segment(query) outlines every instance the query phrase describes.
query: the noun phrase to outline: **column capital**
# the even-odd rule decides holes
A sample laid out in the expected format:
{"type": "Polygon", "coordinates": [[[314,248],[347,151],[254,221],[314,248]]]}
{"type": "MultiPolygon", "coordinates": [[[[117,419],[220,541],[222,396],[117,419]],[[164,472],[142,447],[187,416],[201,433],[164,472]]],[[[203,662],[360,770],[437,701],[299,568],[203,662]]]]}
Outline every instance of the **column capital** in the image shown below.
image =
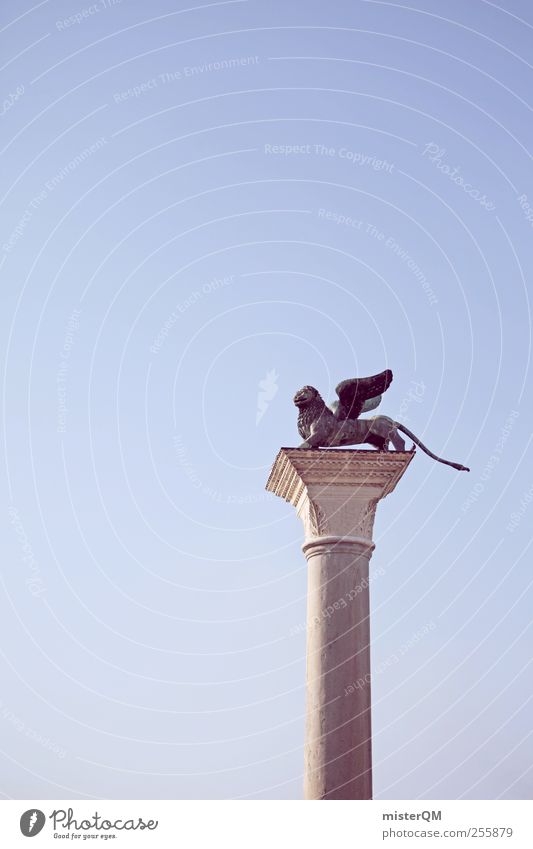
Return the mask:
{"type": "Polygon", "coordinates": [[[413,452],[386,452],[371,450],[347,449],[313,449],[281,448],[275,460],[266,486],[267,490],[283,498],[294,506],[304,525],[305,535],[304,550],[307,555],[315,543],[325,544],[348,543],[360,544],[364,547],[373,548],[372,535],[375,512],[378,501],[393,491],[414,456],[413,452]]]}

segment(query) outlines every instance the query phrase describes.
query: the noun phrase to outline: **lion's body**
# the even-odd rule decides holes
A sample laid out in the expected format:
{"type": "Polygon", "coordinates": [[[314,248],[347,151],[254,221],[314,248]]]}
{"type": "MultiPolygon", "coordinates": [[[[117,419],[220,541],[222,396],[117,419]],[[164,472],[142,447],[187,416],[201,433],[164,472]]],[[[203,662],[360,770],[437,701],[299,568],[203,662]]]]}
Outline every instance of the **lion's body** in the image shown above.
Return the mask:
{"type": "Polygon", "coordinates": [[[361,444],[370,444],[381,450],[387,450],[391,441],[396,450],[405,451],[405,443],[396,428],[396,422],[385,416],[376,416],[368,419],[347,420],[340,422],[337,432],[328,443],[328,447],[361,444]]]}

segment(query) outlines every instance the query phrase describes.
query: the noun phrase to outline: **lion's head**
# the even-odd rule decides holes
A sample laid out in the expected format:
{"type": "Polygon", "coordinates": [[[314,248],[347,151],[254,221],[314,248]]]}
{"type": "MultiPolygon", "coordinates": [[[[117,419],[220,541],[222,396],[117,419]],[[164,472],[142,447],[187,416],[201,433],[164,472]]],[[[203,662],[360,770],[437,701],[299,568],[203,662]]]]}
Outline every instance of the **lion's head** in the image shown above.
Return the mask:
{"type": "Polygon", "coordinates": [[[309,385],[306,385],[299,390],[294,396],[293,400],[295,405],[299,408],[307,407],[318,400],[322,401],[320,394],[315,388],[309,385]]]}
{"type": "Polygon", "coordinates": [[[312,424],[319,420],[323,421],[329,417],[333,418],[333,414],[326,406],[320,393],[312,386],[306,385],[295,394],[293,400],[299,411],[298,420],[298,430],[303,439],[309,438],[312,424]]]}

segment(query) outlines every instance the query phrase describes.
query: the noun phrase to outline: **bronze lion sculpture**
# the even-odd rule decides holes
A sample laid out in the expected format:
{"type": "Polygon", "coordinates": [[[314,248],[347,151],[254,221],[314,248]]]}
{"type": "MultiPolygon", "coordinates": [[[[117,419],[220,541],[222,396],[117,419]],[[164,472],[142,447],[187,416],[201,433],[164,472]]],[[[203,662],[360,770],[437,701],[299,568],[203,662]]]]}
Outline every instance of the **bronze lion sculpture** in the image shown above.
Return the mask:
{"type": "Polygon", "coordinates": [[[360,412],[376,408],[380,402],[382,393],[388,388],[392,379],[392,372],[388,370],[369,378],[345,380],[335,388],[340,399],[328,407],[317,390],[311,386],[305,386],[296,393],[293,400],[299,411],[298,420],[298,431],[304,442],[298,447],[305,448],[336,447],[368,443],[381,451],[389,450],[390,442],[397,451],[405,451],[405,443],[399,432],[404,433],[427,454],[438,462],[448,465],[460,471],[470,471],[467,467],[438,457],[423,444],[418,437],[402,424],[386,416],[379,415],[365,419],[359,419],[360,412]]]}

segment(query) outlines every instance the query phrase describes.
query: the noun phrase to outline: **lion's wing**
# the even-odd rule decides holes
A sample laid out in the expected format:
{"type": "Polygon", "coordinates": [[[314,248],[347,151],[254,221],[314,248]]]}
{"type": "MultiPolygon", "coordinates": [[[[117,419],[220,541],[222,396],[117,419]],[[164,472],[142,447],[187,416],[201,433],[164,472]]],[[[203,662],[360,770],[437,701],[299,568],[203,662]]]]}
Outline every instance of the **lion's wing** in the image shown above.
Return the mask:
{"type": "Polygon", "coordinates": [[[360,414],[376,408],[379,404],[383,394],[390,385],[393,378],[392,371],[388,369],[371,377],[348,379],[338,384],[336,391],[340,401],[335,404],[335,414],[338,420],[357,419],[360,414]]]}

